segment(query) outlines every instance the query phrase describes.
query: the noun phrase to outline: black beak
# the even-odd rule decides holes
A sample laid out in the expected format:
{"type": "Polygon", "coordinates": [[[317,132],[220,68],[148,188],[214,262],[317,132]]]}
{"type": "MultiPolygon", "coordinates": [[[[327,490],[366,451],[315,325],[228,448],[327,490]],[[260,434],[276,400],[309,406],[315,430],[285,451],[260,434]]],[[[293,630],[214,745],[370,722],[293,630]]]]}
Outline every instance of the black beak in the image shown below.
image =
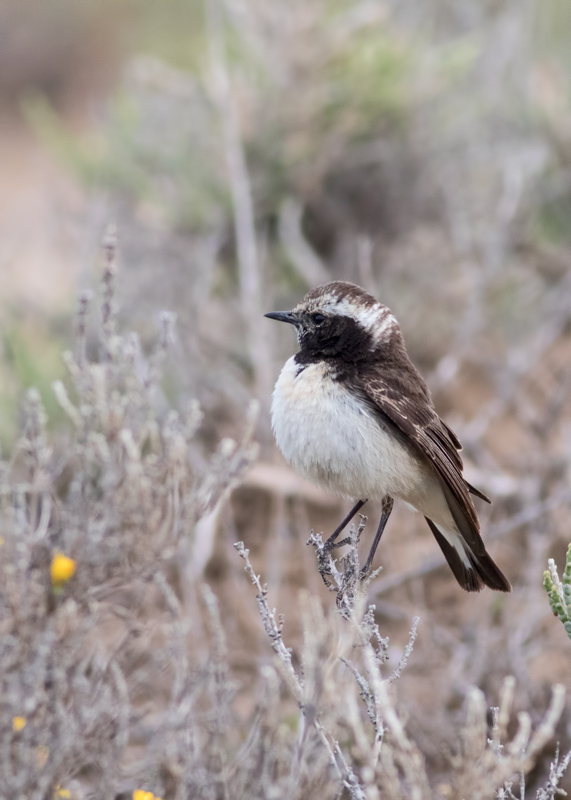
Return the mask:
{"type": "Polygon", "coordinates": [[[270,312],[264,315],[265,317],[276,320],[292,324],[297,324],[298,320],[297,316],[290,311],[279,311],[275,312],[270,312]]]}

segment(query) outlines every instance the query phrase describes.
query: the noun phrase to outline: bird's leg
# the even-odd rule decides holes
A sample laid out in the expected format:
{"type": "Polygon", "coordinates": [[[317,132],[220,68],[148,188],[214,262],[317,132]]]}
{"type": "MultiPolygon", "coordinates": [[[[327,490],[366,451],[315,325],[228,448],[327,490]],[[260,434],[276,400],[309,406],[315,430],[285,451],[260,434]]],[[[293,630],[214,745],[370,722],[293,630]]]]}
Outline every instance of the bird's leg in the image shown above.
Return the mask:
{"type": "Polygon", "coordinates": [[[349,523],[352,519],[367,501],[368,500],[359,500],[349,513],[343,520],[330,537],[325,542],[323,546],[326,553],[345,543],[345,541],[336,544],[336,540],[339,535],[349,523]]]}
{"type": "Polygon", "coordinates": [[[381,539],[383,533],[392,511],[394,502],[393,498],[387,495],[383,498],[382,505],[382,513],[377,532],[366,562],[360,574],[362,579],[370,570],[375,553],[381,539]]]}

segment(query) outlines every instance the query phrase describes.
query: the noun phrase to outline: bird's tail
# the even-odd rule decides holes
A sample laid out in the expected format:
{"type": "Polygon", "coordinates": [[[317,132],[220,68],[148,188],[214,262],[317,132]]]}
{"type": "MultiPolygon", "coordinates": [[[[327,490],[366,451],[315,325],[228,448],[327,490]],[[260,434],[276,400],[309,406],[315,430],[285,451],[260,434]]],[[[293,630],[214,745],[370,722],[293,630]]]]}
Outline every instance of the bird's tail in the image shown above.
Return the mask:
{"type": "Polygon", "coordinates": [[[495,590],[506,592],[511,592],[511,585],[484,548],[482,553],[475,554],[459,533],[445,530],[430,519],[426,519],[455,577],[462,588],[470,592],[476,592],[487,586],[495,590]]]}

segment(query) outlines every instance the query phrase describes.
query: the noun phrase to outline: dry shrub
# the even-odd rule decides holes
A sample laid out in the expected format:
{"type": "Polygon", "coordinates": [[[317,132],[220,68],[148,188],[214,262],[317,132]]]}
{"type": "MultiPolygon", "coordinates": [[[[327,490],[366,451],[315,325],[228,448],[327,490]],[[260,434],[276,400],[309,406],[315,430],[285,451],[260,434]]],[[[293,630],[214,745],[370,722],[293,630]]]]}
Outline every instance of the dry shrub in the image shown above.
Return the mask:
{"type": "Polygon", "coordinates": [[[73,389],[68,392],[61,382],[53,386],[74,427],[70,437],[53,449],[46,436],[44,414],[37,391],[30,389],[25,406],[23,432],[9,463],[2,468],[2,658],[2,796],[42,797],[74,776],[86,777],[103,797],[119,791],[121,770],[136,752],[132,737],[155,740],[148,730],[147,718],[160,712],[171,734],[160,747],[173,748],[181,735],[186,740],[195,694],[203,691],[204,680],[191,679],[186,648],[187,621],[181,617],[180,603],[167,578],[198,522],[234,483],[256,454],[249,427],[240,443],[224,439],[216,453],[205,463],[193,441],[201,416],[195,403],[182,416],[172,410],[156,415],[159,369],[169,338],[170,322],[167,315],[155,353],[144,359],[135,336],[118,336],[114,320],[114,238],[111,232],[106,244],[107,262],[104,275],[101,326],[96,359],[87,357],[85,336],[87,300],[81,301],[75,354],[65,353],[73,389]],[[59,586],[51,581],[50,564],[58,551],[75,560],[76,574],[59,586]],[[12,719],[23,716],[27,724],[19,731],[13,731],[12,719]]]}
{"type": "MultiPolygon", "coordinates": [[[[2,797],[128,797],[138,788],[172,800],[196,798],[401,798],[514,796],[511,781],[530,770],[552,736],[563,708],[563,688],[556,685],[546,716],[534,726],[528,713],[520,712],[517,730],[508,733],[515,680],[506,678],[490,727],[482,691],[472,688],[445,779],[436,784],[420,747],[407,732],[406,707],[394,688],[412,651],[418,620],[414,620],[409,643],[395,669],[389,667],[389,642],[381,633],[366,590],[357,580],[359,528],[342,563],[326,562],[324,574],[337,594],[337,606],[305,591],[300,600],[303,640],[294,654],[282,638],[283,623],[272,609],[243,544],[236,545],[255,588],[264,631],[277,657],[260,665],[247,686],[236,684],[224,628],[234,628],[232,605],[226,602],[222,616],[213,590],[199,583],[192,561],[204,564],[196,532],[235,484],[256,453],[250,420],[240,443],[224,439],[215,455],[205,460],[194,440],[201,416],[194,403],[183,416],[170,409],[157,412],[160,370],[171,335],[171,320],[165,315],[157,349],[145,359],[135,338],[117,332],[114,302],[115,237],[107,232],[98,347],[86,341],[87,298],[80,302],[74,355],[65,354],[71,385],[54,384],[55,392],[73,427],[67,439],[49,443],[40,396],[31,389],[25,404],[22,434],[10,461],[2,464],[2,526],[0,603],[2,611],[0,730],[0,789],[2,797]],[[76,570],[55,577],[52,560],[62,554],[73,560],[76,570]],[[240,697],[249,696],[248,714],[240,713],[240,697]]],[[[569,758],[554,761],[549,778],[536,797],[553,798],[569,758]]]]}
{"type": "MultiPolygon", "coordinates": [[[[91,164],[96,229],[111,202],[122,220],[126,317],[149,339],[147,326],[158,301],[181,312],[173,381],[182,396],[200,396],[207,413],[205,434],[193,403],[184,415],[172,412],[158,380],[173,324],[164,316],[160,344],[146,360],[136,338],[118,335],[113,304],[113,247],[110,241],[97,343],[86,336],[86,307],[80,311],[75,355],[67,359],[71,382],[55,390],[74,427],[68,440],[48,441],[37,394],[28,395],[21,440],[2,473],[2,674],[0,776],[2,796],[51,797],[56,785],[93,797],[127,796],[138,786],[165,798],[272,797],[525,797],[520,772],[539,799],[555,797],[567,762],[548,744],[563,700],[549,685],[568,676],[568,641],[550,614],[540,581],[548,554],[560,560],[569,539],[570,286],[568,239],[543,235],[568,202],[569,126],[531,79],[551,74],[536,58],[529,22],[541,7],[511,1],[489,10],[478,3],[407,2],[359,5],[355,16],[333,3],[301,0],[285,7],[255,1],[222,3],[232,63],[223,64],[223,41],[210,67],[228,69],[229,91],[215,101],[209,82],[155,60],[135,59],[122,88],[140,110],[135,123],[112,113],[103,137],[111,147],[104,165],[91,164]],[[198,444],[230,429],[254,387],[268,386],[293,344],[289,332],[267,332],[257,314],[296,301],[307,286],[335,277],[357,280],[393,307],[403,326],[411,354],[426,375],[440,412],[464,441],[468,479],[493,496],[494,506],[481,511],[485,540],[515,586],[511,597],[462,595],[423,526],[397,508],[381,553],[385,569],[363,598],[341,570],[341,616],[320,583],[313,554],[305,545],[310,528],[329,530],[339,510],[268,462],[221,503],[253,454],[249,433],[240,446],[226,440],[210,459],[198,444]],[[359,44],[377,35],[376,56],[394,59],[400,105],[365,79],[359,44]],[[257,587],[265,632],[229,544],[243,538],[253,565],[269,582],[269,596],[257,587]],[[50,583],[50,562],[58,550],[76,560],[76,574],[60,588],[50,583]],[[414,652],[397,683],[386,684],[401,660],[412,616],[422,616],[414,652]],[[227,199],[231,182],[235,196],[246,197],[253,213],[240,227],[227,199]],[[267,596],[288,614],[282,631],[267,605],[267,596]],[[240,264],[238,236],[260,257],[240,264]],[[219,120],[242,122],[224,145],[219,120]],[[345,66],[356,71],[355,95],[345,95],[345,66]],[[249,167],[227,175],[223,166],[242,157],[249,167]],[[268,351],[262,359],[253,349],[258,329],[268,351]],[[500,709],[488,715],[483,694],[500,709]],[[270,662],[267,635],[279,654],[270,662]],[[203,571],[212,589],[200,588],[203,571]]],[[[261,416],[265,459],[273,459],[267,421],[261,416]]],[[[567,710],[555,734],[569,748],[567,710]]]]}

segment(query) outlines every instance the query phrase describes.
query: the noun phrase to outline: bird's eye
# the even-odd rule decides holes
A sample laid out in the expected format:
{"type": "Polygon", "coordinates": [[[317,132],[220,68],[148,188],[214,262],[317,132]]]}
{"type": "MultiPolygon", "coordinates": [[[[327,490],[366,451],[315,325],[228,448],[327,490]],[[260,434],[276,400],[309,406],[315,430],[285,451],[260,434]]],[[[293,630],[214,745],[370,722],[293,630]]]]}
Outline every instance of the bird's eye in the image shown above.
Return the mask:
{"type": "Polygon", "coordinates": [[[323,315],[318,313],[312,316],[312,319],[315,324],[318,325],[322,324],[325,320],[327,318],[323,315]]]}

